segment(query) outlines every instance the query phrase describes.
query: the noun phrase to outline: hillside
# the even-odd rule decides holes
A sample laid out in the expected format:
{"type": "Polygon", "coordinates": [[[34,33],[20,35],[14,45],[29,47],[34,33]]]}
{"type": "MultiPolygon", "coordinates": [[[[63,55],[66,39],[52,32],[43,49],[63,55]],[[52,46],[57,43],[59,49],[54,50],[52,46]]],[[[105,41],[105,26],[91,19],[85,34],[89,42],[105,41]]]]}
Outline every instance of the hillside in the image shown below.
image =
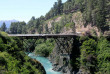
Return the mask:
{"type": "Polygon", "coordinates": [[[27,74],[25,73],[32,74],[46,74],[45,71],[44,67],[37,61],[28,57],[22,49],[22,47],[20,48],[18,47],[22,46],[22,44],[21,40],[18,39],[20,38],[13,37],[15,38],[9,37],[8,37],[6,33],[0,31],[0,74],[20,74],[18,73],[23,74],[27,74]]]}
{"type": "Polygon", "coordinates": [[[43,33],[45,33],[46,32],[51,34],[53,33],[56,34],[57,33],[66,34],[81,33],[82,34],[83,33],[90,32],[91,35],[95,35],[99,36],[100,35],[100,31],[97,30],[99,29],[95,26],[90,25],[92,24],[88,24],[85,28],[84,23],[86,22],[83,21],[83,17],[81,12],[77,11],[79,12],[76,12],[68,14],[64,14],[60,16],[58,16],[49,20],[48,20],[43,23],[47,24],[48,32],[47,32],[46,27],[46,24],[44,28],[43,26],[43,33]]]}
{"type": "Polygon", "coordinates": [[[92,1],[87,0],[81,1],[83,0],[66,0],[68,1],[64,3],[63,4],[61,0],[58,0],[58,2],[55,2],[55,3],[48,13],[44,16],[42,16],[38,18],[36,18],[33,16],[27,24],[23,24],[22,22],[12,23],[10,27],[10,33],[14,33],[13,30],[13,29],[17,28],[16,29],[15,33],[46,33],[56,33],[54,34],[63,33],[67,34],[72,33],[79,33],[84,35],[88,35],[87,34],[99,36],[100,35],[109,35],[110,33],[110,11],[110,1],[108,0],[102,0],[98,1],[98,0],[95,1],[91,0],[92,1]],[[14,25],[15,23],[16,25],[16,26],[14,25]],[[21,30],[21,32],[18,31],[21,30]]]}

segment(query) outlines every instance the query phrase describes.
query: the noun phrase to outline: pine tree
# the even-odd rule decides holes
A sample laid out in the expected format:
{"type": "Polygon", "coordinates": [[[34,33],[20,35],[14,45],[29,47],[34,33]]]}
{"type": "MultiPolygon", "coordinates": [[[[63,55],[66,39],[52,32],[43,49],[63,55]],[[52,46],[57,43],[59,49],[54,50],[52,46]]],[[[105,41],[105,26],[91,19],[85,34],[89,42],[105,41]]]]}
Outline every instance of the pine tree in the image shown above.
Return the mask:
{"type": "Polygon", "coordinates": [[[45,30],[47,34],[49,32],[47,23],[45,26],[45,30]]]}
{"type": "Polygon", "coordinates": [[[97,8],[98,10],[97,9],[98,12],[96,14],[96,24],[99,29],[99,30],[103,32],[104,31],[104,27],[106,24],[106,0],[98,0],[98,4],[97,8]]]}
{"type": "Polygon", "coordinates": [[[4,21],[1,27],[1,31],[6,31],[7,28],[5,23],[4,21]]]}
{"type": "Polygon", "coordinates": [[[62,4],[62,0],[58,0],[58,14],[61,14],[63,10],[63,9],[62,6],[63,8],[62,4]]]}
{"type": "Polygon", "coordinates": [[[54,13],[53,11],[55,17],[58,13],[58,4],[59,3],[55,2],[53,9],[54,7],[54,13]]]}

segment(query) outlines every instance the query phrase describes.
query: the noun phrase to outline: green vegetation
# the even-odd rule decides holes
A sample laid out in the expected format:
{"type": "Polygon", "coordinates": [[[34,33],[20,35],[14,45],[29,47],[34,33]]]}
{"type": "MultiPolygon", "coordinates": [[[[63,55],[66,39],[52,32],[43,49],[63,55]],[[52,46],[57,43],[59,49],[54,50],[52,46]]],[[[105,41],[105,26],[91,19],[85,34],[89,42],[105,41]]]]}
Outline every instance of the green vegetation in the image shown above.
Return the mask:
{"type": "Polygon", "coordinates": [[[11,23],[10,29],[9,33],[16,34],[23,34],[21,33],[25,34],[26,32],[26,26],[25,28],[26,24],[25,22],[13,22],[15,23],[11,23]]]}
{"type": "Polygon", "coordinates": [[[81,63],[81,67],[86,69],[85,73],[89,68],[90,73],[92,73],[94,69],[95,72],[95,67],[96,61],[95,63],[96,59],[96,48],[97,44],[95,40],[93,39],[88,39],[90,40],[85,40],[82,45],[81,48],[81,54],[80,59],[81,57],[80,61],[81,63]]]}
{"type": "Polygon", "coordinates": [[[23,48],[18,48],[22,45],[19,39],[17,38],[11,38],[6,35],[6,33],[2,32],[0,32],[0,74],[20,74],[18,73],[23,74],[27,74],[25,73],[30,74],[42,74],[46,72],[44,71],[42,66],[38,61],[34,61],[31,59],[21,50],[23,48]],[[17,42],[18,41],[20,42],[17,42]]]}
{"type": "Polygon", "coordinates": [[[68,23],[64,26],[66,27],[70,27],[71,23],[68,23]]]}
{"type": "Polygon", "coordinates": [[[39,40],[33,39],[24,39],[23,43],[23,47],[24,51],[29,52],[33,52],[37,55],[44,56],[44,57],[48,57],[52,51],[54,47],[55,42],[54,39],[37,39],[39,40]]]}
{"type": "Polygon", "coordinates": [[[7,28],[5,23],[4,21],[0,29],[0,30],[5,32],[7,28]]]}
{"type": "Polygon", "coordinates": [[[54,47],[54,40],[50,39],[48,39],[45,41],[44,39],[40,39],[36,41],[36,45],[35,50],[34,49],[35,54],[42,56],[48,57],[49,55],[52,51],[54,47]]]}
{"type": "Polygon", "coordinates": [[[84,23],[85,21],[85,26],[87,26],[87,24],[91,23],[93,25],[97,26],[100,31],[103,32],[106,30],[110,29],[109,28],[109,26],[108,28],[109,24],[107,24],[106,18],[107,20],[110,16],[110,14],[109,10],[110,12],[109,6],[110,8],[110,1],[108,0],[94,0],[96,1],[92,0],[66,0],[68,1],[63,4],[60,4],[61,7],[62,5],[62,9],[60,10],[63,10],[62,13],[60,13],[56,10],[59,10],[58,6],[59,2],[60,1],[56,2],[55,3],[53,7],[52,7],[50,11],[46,14],[45,18],[48,19],[49,19],[55,16],[60,15],[64,13],[65,14],[69,14],[79,11],[81,11],[83,15],[84,23]],[[56,12],[58,13],[53,13],[56,12]]]}
{"type": "Polygon", "coordinates": [[[72,55],[73,55],[71,59],[70,63],[73,68],[73,69],[77,71],[77,69],[81,69],[84,73],[97,74],[109,74],[110,72],[110,59],[109,61],[110,57],[110,40],[109,42],[110,37],[107,38],[103,37],[98,38],[94,37],[80,37],[80,39],[77,39],[75,42],[76,45],[80,45],[77,47],[75,45],[73,49],[76,48],[76,52],[75,50],[72,55]],[[75,57],[75,58],[73,57],[74,55],[75,57]],[[76,53],[78,54],[75,54],[76,53]]]}
{"type": "Polygon", "coordinates": [[[98,71],[99,69],[98,73],[107,74],[109,74],[110,72],[110,59],[109,61],[110,57],[110,52],[109,54],[110,50],[110,41],[109,41],[105,38],[100,38],[98,42],[97,49],[97,57],[98,67],[98,71]]]}
{"type": "Polygon", "coordinates": [[[64,26],[67,28],[70,28],[75,29],[75,23],[73,22],[72,23],[68,23],[64,26]]]}

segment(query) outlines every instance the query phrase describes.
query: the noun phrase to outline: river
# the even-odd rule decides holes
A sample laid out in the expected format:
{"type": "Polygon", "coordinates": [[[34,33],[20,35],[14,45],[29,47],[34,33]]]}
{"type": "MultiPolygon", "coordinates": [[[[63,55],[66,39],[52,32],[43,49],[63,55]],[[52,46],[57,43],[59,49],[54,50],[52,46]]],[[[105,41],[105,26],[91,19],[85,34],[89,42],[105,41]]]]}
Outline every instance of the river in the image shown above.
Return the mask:
{"type": "Polygon", "coordinates": [[[52,64],[47,58],[39,56],[34,55],[34,53],[29,53],[28,56],[39,61],[43,66],[45,68],[46,74],[62,74],[59,72],[57,72],[51,69],[53,68],[52,64]]]}

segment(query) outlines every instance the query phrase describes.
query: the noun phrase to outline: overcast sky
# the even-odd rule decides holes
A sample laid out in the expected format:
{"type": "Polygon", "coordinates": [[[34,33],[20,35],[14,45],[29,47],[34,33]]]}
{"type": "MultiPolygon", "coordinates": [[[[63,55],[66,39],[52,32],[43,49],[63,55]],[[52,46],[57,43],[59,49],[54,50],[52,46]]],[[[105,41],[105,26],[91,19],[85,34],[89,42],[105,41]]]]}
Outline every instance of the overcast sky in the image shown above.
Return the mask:
{"type": "MultiPolygon", "coordinates": [[[[26,21],[26,22],[30,20],[32,16],[35,16],[37,18],[41,16],[41,15],[45,15],[50,9],[57,0],[0,0],[0,20],[11,20],[15,19],[21,21],[26,21]]],[[[62,0],[62,2],[68,1],[66,0],[62,0]]]]}

